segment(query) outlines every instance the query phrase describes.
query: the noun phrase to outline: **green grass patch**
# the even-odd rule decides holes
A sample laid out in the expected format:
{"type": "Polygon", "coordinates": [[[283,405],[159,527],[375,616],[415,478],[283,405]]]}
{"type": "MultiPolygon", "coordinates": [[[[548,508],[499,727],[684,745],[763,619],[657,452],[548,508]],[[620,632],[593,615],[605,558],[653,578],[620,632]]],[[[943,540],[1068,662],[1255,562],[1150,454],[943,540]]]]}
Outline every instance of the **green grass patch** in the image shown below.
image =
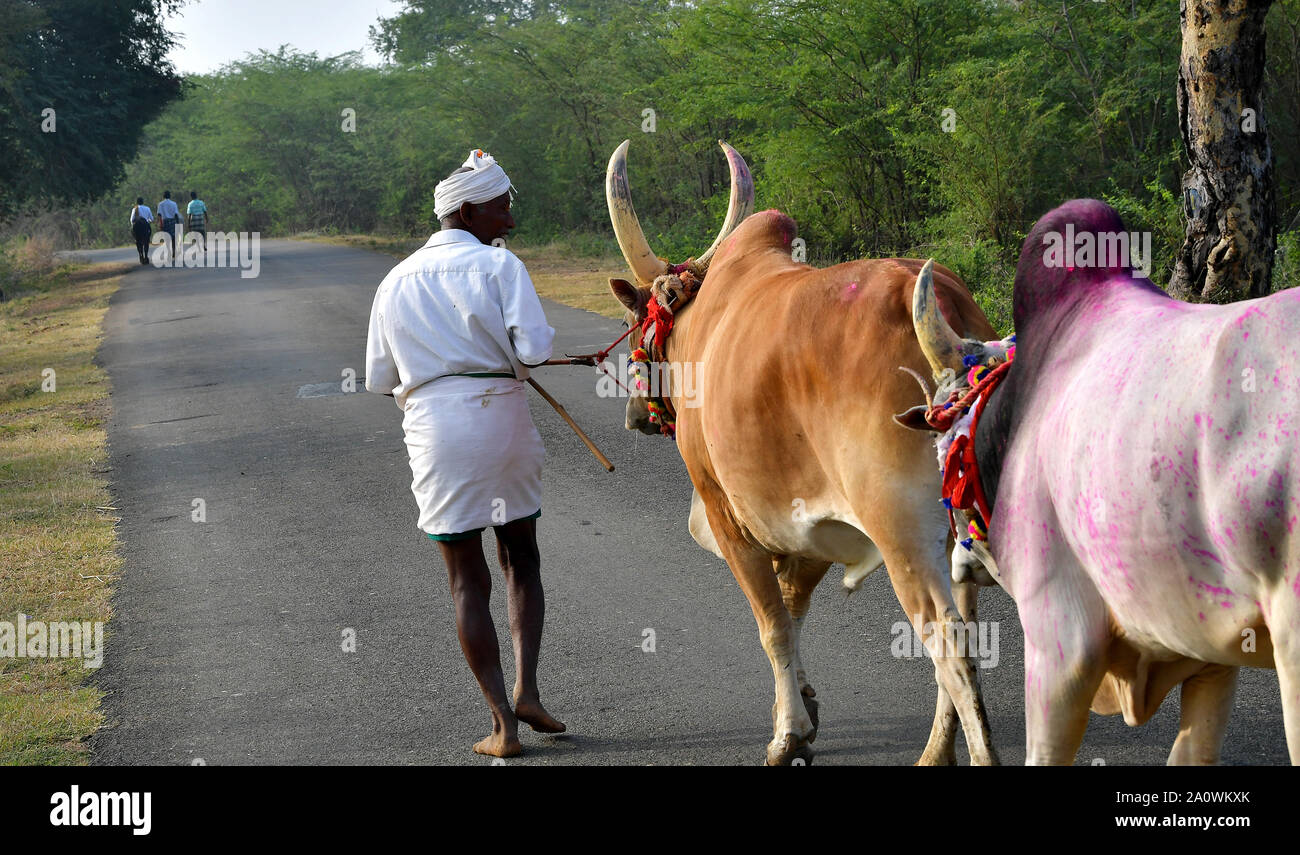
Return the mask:
{"type": "MultiPolygon", "coordinates": [[[[20,612],[35,620],[108,622],[112,584],[120,568],[115,521],[106,482],[107,454],[108,377],[93,361],[101,339],[101,324],[110,297],[131,265],[96,265],[61,269],[21,283],[0,306],[0,569],[0,620],[13,623],[20,612]]],[[[91,673],[80,659],[0,657],[0,765],[83,765],[88,759],[85,741],[102,723],[99,692],[85,684],[91,673]]]]}

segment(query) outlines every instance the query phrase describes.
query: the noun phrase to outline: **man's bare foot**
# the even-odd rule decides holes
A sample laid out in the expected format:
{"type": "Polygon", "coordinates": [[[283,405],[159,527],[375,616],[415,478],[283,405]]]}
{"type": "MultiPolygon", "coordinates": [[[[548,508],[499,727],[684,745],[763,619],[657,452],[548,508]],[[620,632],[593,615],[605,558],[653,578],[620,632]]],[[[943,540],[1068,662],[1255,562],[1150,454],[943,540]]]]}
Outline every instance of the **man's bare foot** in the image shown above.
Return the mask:
{"type": "Polygon", "coordinates": [[[550,715],[537,700],[517,699],[514,712],[517,719],[526,723],[536,732],[552,734],[566,732],[566,725],[550,715]]]}
{"type": "Polygon", "coordinates": [[[494,733],[472,746],[475,753],[496,757],[513,757],[522,753],[522,746],[516,736],[494,733]]]}

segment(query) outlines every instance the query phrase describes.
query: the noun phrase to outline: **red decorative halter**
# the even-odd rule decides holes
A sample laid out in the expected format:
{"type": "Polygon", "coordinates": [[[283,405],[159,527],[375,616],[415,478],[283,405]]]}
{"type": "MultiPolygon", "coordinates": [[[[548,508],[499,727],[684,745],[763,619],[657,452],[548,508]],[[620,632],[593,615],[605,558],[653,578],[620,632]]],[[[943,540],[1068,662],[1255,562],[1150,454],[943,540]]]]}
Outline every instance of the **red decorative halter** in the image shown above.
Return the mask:
{"type": "Polygon", "coordinates": [[[925,419],[930,426],[942,433],[947,433],[974,403],[969,432],[954,437],[943,462],[941,496],[949,513],[950,523],[957,538],[953,510],[970,510],[973,518],[968,527],[969,539],[956,538],[969,550],[972,540],[986,540],[991,512],[979,475],[974,441],[979,420],[992,394],[1012,365],[1015,349],[1013,345],[1008,351],[1006,361],[994,366],[972,365],[969,375],[971,385],[964,390],[954,390],[945,403],[932,405],[926,412],[925,419]]]}
{"type": "Polygon", "coordinates": [[[645,316],[604,349],[591,354],[573,355],[554,364],[589,364],[601,368],[612,350],[635,331],[641,331],[630,356],[634,375],[637,379],[637,393],[629,389],[621,382],[616,374],[605,373],[624,391],[630,394],[647,393],[650,422],[658,425],[661,433],[675,440],[675,410],[668,395],[650,396],[646,379],[641,373],[639,366],[665,363],[667,339],[673,328],[676,313],[692,300],[701,286],[703,277],[696,270],[692,261],[670,267],[668,273],[657,278],[652,284],[645,316]],[[653,332],[648,343],[646,337],[653,332]]]}
{"type": "MultiPolygon", "coordinates": [[[[652,365],[663,365],[666,360],[666,343],[674,325],[675,314],[693,299],[703,281],[688,264],[674,266],[671,273],[656,279],[652,286],[645,317],[633,328],[641,330],[637,345],[631,352],[632,371],[636,381],[637,391],[647,392],[650,423],[659,425],[660,433],[675,440],[676,422],[676,411],[671,402],[671,390],[658,396],[650,396],[647,380],[639,368],[644,365],[648,371],[652,365]]],[[[662,393],[662,370],[660,371],[662,393]]]]}

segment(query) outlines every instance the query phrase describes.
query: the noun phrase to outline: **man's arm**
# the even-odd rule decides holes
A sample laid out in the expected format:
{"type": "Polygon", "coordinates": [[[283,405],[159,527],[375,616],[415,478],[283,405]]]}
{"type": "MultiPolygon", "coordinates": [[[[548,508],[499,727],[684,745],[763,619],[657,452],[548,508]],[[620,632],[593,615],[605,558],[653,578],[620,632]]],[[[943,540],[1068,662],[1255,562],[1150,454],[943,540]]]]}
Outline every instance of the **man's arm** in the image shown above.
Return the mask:
{"type": "Polygon", "coordinates": [[[544,363],[551,358],[554,330],[548,324],[534,286],[523,264],[517,260],[508,268],[501,283],[502,308],[505,325],[520,362],[527,367],[535,367],[544,363]]]}
{"type": "Polygon", "coordinates": [[[394,358],[391,345],[386,333],[381,298],[384,292],[384,287],[382,283],[373,302],[368,333],[366,359],[366,378],[365,382],[367,390],[393,397],[393,390],[401,383],[399,370],[394,358]]]}

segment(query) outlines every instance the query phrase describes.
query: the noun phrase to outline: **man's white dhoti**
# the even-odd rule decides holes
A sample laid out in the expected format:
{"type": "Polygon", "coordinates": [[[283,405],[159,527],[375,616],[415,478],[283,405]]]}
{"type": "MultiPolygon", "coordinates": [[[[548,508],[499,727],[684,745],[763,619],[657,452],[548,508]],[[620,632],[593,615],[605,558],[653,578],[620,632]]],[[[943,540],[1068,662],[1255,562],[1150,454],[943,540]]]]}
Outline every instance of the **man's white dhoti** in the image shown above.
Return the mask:
{"type": "Polygon", "coordinates": [[[412,489],[419,507],[419,529],[433,535],[455,534],[509,522],[535,514],[541,508],[541,478],[545,449],[530,415],[524,382],[511,378],[480,378],[450,375],[427,383],[412,391],[405,400],[403,426],[413,476],[412,489]]]}

